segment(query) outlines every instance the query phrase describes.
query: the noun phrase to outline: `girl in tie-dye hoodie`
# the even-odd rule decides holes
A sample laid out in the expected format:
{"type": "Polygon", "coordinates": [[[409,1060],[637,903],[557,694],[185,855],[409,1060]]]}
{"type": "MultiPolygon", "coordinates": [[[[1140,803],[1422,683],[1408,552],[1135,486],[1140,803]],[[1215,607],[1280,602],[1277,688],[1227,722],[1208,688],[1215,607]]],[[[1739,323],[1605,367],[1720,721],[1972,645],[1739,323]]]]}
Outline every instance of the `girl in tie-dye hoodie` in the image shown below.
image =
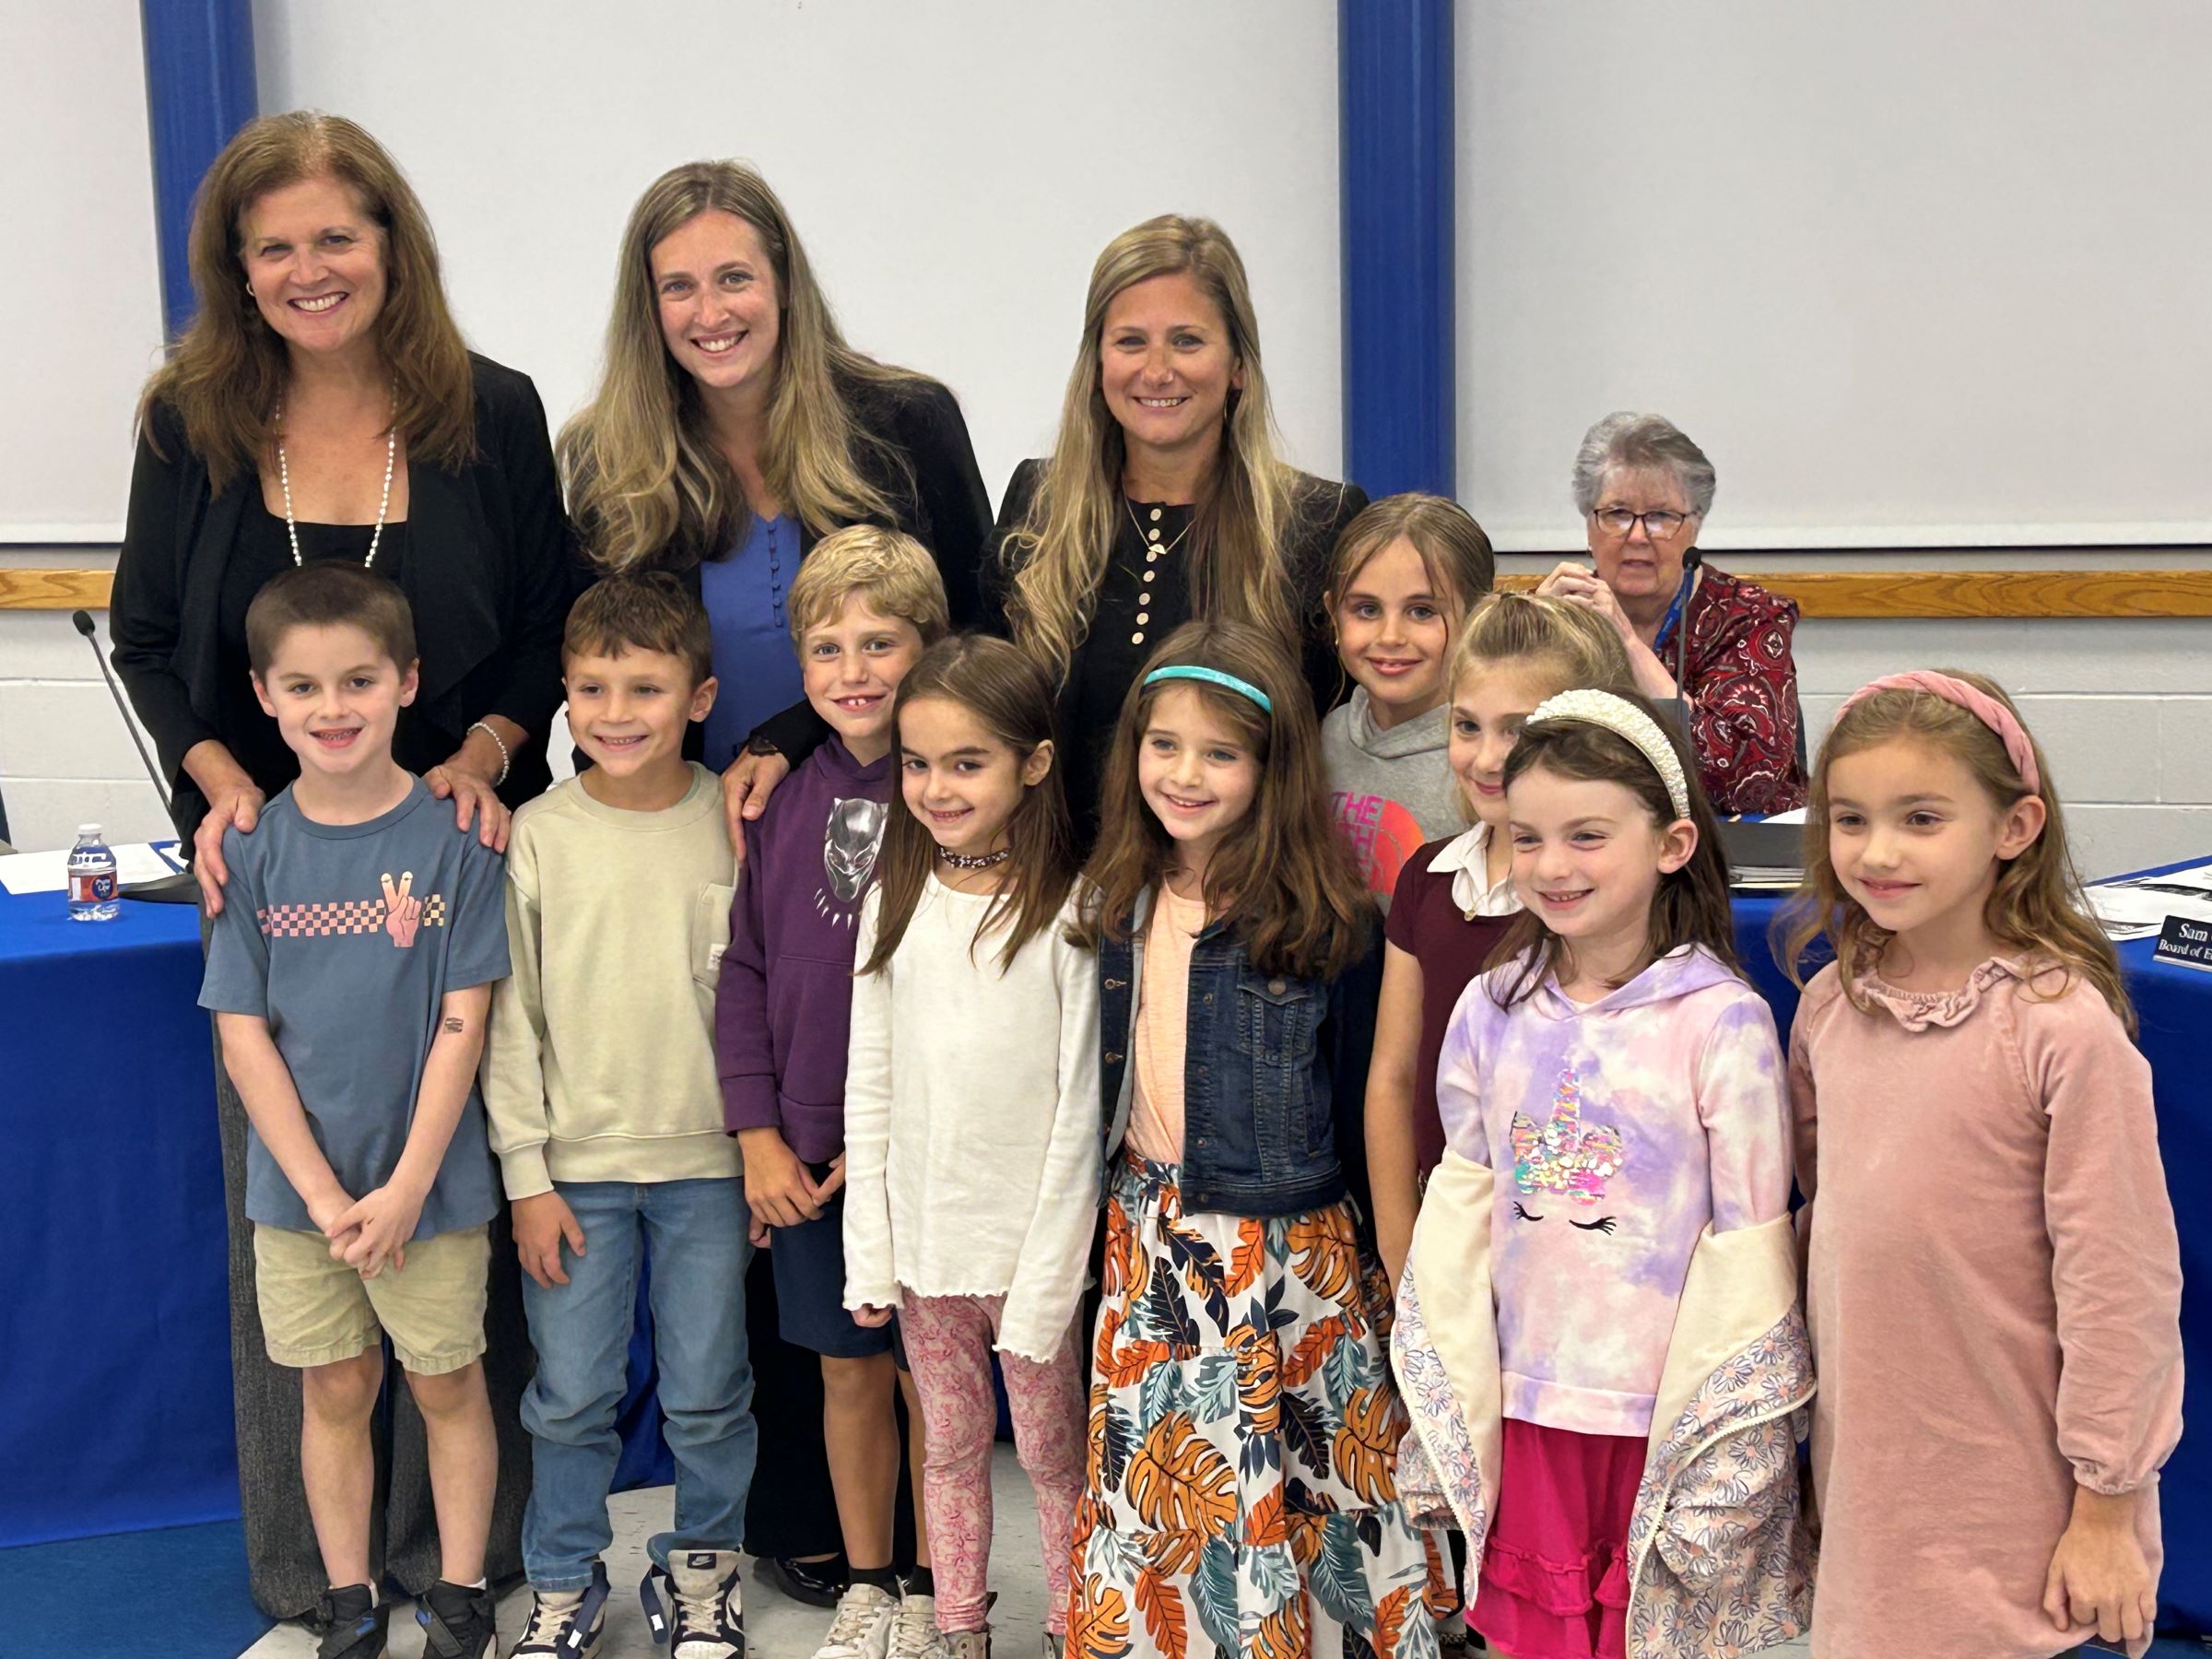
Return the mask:
{"type": "Polygon", "coordinates": [[[1784,1070],[1770,1012],[1734,967],[1724,865],[1712,813],[1681,743],[1641,698],[1581,689],[1539,706],[1505,770],[1515,882],[1526,909],[1492,968],[1461,996],[1443,1046],[1437,1092],[1448,1147],[1418,1219],[1392,1349],[1415,1423],[1400,1454],[1399,1488],[1468,1535],[1471,1625],[1512,1659],[1736,1653],[1788,1639],[1802,1628],[1807,1563],[1796,1498],[1796,1435],[1812,1382],[1787,1217],[1790,1178],[1784,1070]]]}

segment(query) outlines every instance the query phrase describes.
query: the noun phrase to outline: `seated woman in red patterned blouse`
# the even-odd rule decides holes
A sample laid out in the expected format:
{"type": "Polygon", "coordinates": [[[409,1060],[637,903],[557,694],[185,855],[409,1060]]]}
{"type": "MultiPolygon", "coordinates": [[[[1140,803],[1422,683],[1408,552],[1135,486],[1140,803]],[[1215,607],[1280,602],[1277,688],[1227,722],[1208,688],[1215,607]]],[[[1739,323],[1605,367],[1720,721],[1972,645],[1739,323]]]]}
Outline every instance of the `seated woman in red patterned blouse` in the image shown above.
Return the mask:
{"type": "Polygon", "coordinates": [[[1590,428],[1577,454],[1572,483],[1594,569],[1564,561],[1544,579],[1537,591],[1589,605],[1619,629],[1641,690],[1656,699],[1681,698],[1688,704],[1700,779],[1716,809],[1724,814],[1773,814],[1804,806],[1807,797],[1792,642],[1797,606],[1755,584],[1703,565],[1695,543],[1713,497],[1717,475],[1704,453],[1672,422],[1654,415],[1617,412],[1590,428]]]}

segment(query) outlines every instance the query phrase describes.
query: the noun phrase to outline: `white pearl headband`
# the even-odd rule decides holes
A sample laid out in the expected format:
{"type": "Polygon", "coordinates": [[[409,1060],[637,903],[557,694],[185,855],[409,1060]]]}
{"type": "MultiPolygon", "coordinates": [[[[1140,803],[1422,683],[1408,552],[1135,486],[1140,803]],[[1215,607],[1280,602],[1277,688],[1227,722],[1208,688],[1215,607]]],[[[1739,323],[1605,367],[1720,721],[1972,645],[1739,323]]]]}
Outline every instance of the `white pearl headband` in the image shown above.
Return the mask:
{"type": "Polygon", "coordinates": [[[1688,788],[1678,756],[1664,731],[1649,715],[1617,695],[1594,688],[1576,688],[1546,700],[1531,714],[1528,722],[1564,721],[1599,725],[1625,738],[1646,758],[1663,782],[1677,819],[1690,818],[1688,788]]]}

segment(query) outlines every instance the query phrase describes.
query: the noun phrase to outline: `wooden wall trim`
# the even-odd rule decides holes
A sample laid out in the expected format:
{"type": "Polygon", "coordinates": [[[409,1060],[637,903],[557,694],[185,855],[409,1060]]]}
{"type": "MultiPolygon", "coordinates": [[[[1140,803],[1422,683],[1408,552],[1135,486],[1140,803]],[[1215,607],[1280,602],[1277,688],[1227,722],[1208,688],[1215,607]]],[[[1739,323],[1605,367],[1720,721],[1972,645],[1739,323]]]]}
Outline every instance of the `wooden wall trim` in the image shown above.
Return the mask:
{"type": "Polygon", "coordinates": [[[112,582],[112,572],[97,569],[34,569],[0,567],[0,609],[104,609],[108,606],[112,582]]]}
{"type": "MultiPolygon", "coordinates": [[[[2137,618],[2212,617],[2212,570],[2087,571],[2030,570],[1950,571],[1915,571],[1753,574],[1748,579],[1797,602],[1805,618],[1830,619],[1987,619],[2088,618],[2137,618]]],[[[0,610],[106,608],[112,573],[96,569],[0,569],[0,610]]],[[[1500,575],[1500,587],[1526,591],[1539,581],[1534,573],[1500,575]]]]}
{"type": "MultiPolygon", "coordinates": [[[[2025,570],[1747,573],[1747,579],[1797,603],[1804,618],[1830,619],[1895,619],[2141,618],[2212,617],[2212,570],[2098,571],[2025,570]]],[[[1498,585],[1527,592],[1540,580],[1535,574],[1500,574],[1498,585]]]]}

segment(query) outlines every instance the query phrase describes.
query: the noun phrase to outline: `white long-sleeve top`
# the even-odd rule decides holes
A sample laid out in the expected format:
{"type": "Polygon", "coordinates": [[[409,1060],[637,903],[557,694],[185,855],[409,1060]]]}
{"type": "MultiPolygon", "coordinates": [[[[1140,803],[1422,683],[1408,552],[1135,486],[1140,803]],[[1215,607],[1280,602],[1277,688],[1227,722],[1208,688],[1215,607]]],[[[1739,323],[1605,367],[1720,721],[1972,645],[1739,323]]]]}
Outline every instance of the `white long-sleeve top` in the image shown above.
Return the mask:
{"type": "MultiPolygon", "coordinates": [[[[1006,1296],[996,1348],[1042,1363],[1056,1354],[1078,1309],[1100,1190],[1099,996],[1095,954],[1069,943],[1065,931],[1077,916],[1073,895],[1054,926],[1030,939],[1002,974],[1003,935],[975,935],[994,897],[948,889],[932,875],[893,958],[881,972],[854,980],[846,1095],[845,1307],[896,1306],[900,1289],[925,1296],[1006,1296]]],[[[859,920],[856,961],[872,955],[880,914],[880,888],[869,891],[859,920]]]]}

